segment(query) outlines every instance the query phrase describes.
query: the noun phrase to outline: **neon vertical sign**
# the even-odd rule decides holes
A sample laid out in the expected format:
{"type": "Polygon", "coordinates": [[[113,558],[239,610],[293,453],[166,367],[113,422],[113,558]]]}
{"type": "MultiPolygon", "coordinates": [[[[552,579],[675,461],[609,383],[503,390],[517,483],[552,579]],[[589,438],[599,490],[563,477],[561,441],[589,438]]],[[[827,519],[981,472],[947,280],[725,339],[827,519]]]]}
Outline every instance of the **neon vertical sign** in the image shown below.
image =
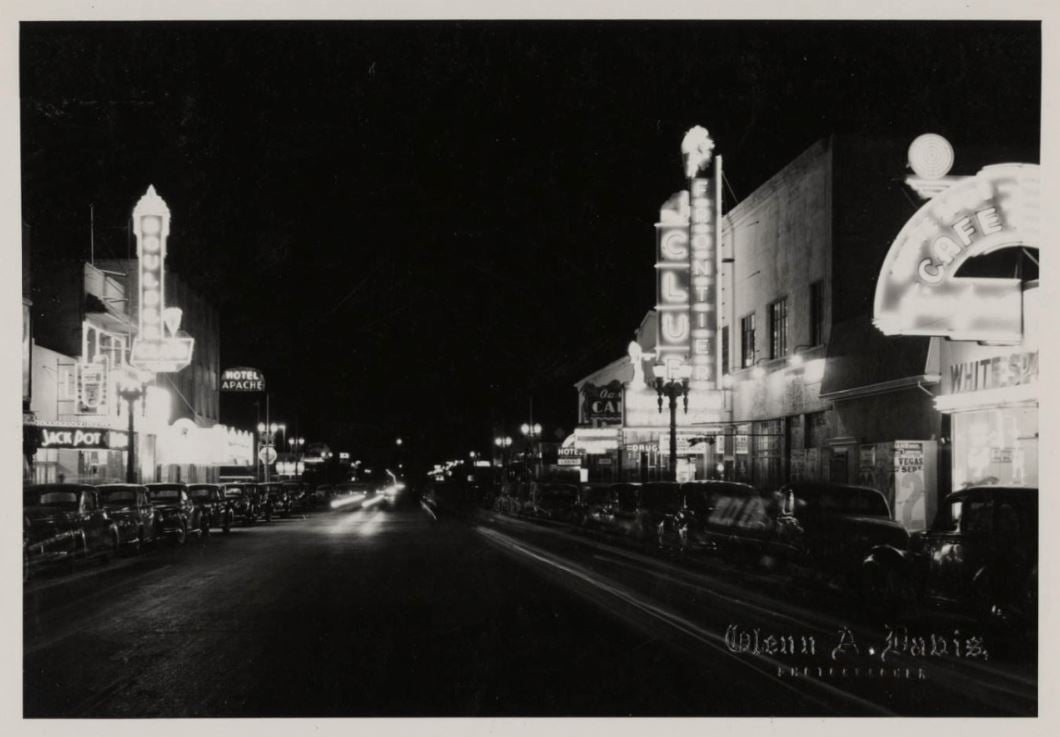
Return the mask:
{"type": "Polygon", "coordinates": [[[714,358],[716,338],[715,299],[716,295],[715,242],[714,230],[712,226],[714,205],[707,179],[696,178],[691,181],[691,203],[690,222],[691,244],[689,256],[690,271],[691,301],[689,317],[691,324],[691,343],[692,383],[705,388],[713,388],[716,370],[714,358]]]}
{"type": "Polygon", "coordinates": [[[170,212],[168,207],[152,186],[148,187],[147,193],[138,201],[133,213],[133,226],[137,241],[137,254],[139,261],[139,340],[148,344],[161,343],[163,338],[164,284],[164,265],[166,254],[166,243],[169,232],[170,212]]]}
{"type": "MultiPolygon", "coordinates": [[[[675,366],[683,363],[690,354],[692,331],[690,312],[692,293],[690,250],[687,225],[684,216],[664,205],[661,214],[661,221],[657,226],[657,303],[658,323],[657,354],[660,361],[668,366],[675,366]]],[[[686,200],[678,203],[681,210],[687,209],[686,200]]]]}

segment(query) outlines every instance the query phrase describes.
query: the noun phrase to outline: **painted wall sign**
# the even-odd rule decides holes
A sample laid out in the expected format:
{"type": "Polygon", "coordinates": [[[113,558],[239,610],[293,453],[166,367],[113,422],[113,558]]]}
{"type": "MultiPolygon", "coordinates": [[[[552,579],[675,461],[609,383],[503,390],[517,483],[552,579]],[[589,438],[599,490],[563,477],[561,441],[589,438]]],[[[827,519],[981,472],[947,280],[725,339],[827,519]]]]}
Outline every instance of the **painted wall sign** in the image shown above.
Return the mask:
{"type": "Polygon", "coordinates": [[[887,335],[922,335],[999,342],[1019,342],[1022,333],[1020,280],[959,277],[955,276],[966,260],[1008,247],[1040,248],[1040,176],[1037,164],[1003,164],[985,167],[976,175],[962,179],[923,205],[901,230],[888,252],[877,283],[874,308],[874,324],[887,335]]]}
{"type": "Polygon", "coordinates": [[[224,369],[221,379],[221,391],[246,392],[264,392],[266,386],[264,374],[257,369],[246,367],[224,369]]]}
{"type": "Polygon", "coordinates": [[[582,421],[586,423],[620,424],[622,419],[623,387],[621,382],[614,380],[603,386],[597,386],[588,382],[582,385],[581,391],[582,397],[582,421]]]}

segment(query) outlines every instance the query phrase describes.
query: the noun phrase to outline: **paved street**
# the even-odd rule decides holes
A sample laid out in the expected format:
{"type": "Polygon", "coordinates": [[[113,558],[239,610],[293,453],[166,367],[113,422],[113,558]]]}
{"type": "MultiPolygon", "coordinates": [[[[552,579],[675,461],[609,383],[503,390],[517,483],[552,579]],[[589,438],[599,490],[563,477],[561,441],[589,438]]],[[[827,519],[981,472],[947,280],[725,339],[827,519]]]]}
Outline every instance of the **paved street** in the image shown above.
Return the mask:
{"type": "MultiPolygon", "coordinates": [[[[106,566],[84,563],[73,573],[44,574],[25,586],[25,716],[103,717],[202,716],[572,715],[907,714],[1029,714],[1035,711],[1035,666],[1006,664],[1005,659],[887,659],[888,676],[868,675],[867,657],[858,676],[792,676],[790,665],[829,666],[838,628],[848,624],[820,601],[811,615],[802,601],[772,585],[768,576],[720,568],[689,567],[560,529],[489,515],[459,519],[410,503],[400,508],[328,512],[212,535],[206,543],[156,550],[106,566]],[[724,634],[730,626],[814,639],[815,656],[794,658],[732,651],[724,634]],[[894,677],[894,664],[913,668],[913,678],[894,677]]],[[[864,655],[880,630],[849,624],[864,655]]]]}

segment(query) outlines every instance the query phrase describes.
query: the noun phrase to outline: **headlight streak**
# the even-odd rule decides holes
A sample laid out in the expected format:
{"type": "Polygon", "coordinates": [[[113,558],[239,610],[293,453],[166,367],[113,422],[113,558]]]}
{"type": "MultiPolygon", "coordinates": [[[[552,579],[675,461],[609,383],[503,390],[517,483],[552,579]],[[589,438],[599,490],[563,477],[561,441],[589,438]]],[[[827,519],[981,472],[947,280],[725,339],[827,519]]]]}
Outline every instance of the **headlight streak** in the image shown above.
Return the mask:
{"type": "Polygon", "coordinates": [[[330,501],[330,509],[336,509],[351,505],[360,502],[364,500],[365,496],[364,494],[355,494],[351,495],[330,501]]]}
{"type": "MultiPolygon", "coordinates": [[[[701,643],[712,650],[733,657],[724,644],[724,636],[707,630],[672,612],[642,600],[630,590],[591,571],[541,549],[485,527],[479,526],[474,529],[500,549],[521,555],[563,572],[584,584],[588,584],[611,595],[701,643]]],[[[891,714],[886,708],[823,682],[811,681],[809,685],[845,702],[856,704],[862,708],[877,714],[891,714]]],[[[777,684],[824,706],[828,705],[825,701],[798,689],[773,675],[783,664],[763,655],[764,669],[748,661],[735,659],[740,663],[767,676],[777,684]]]]}

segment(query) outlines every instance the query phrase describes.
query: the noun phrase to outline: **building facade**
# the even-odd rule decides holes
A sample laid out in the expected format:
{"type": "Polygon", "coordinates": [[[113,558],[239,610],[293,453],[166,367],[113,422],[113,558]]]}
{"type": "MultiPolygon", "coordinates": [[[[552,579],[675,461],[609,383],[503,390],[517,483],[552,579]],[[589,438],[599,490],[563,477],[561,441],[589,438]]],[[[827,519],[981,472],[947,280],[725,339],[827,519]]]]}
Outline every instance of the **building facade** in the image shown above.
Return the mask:
{"type": "MultiPolygon", "coordinates": [[[[716,266],[719,392],[689,390],[689,410],[677,409],[677,478],[727,478],[769,489],[799,479],[867,485],[885,493],[897,518],[910,529],[923,529],[932,519],[940,494],[978,479],[1003,479],[1000,483],[1036,483],[1037,442],[1037,337],[1029,329],[993,348],[921,330],[886,334],[876,325],[876,290],[895,238],[921,206],[914,187],[900,178],[909,152],[909,140],[835,136],[818,141],[723,215],[717,229],[721,239],[716,266]]],[[[670,477],[667,402],[652,388],[658,371],[659,319],[650,311],[638,328],[628,354],[577,382],[580,425],[560,449],[560,463],[589,480],[650,480],[670,477]]],[[[660,225],[688,223],[688,193],[678,193],[664,205],[660,225]]],[[[1037,282],[1022,280],[1020,305],[1035,305],[1037,282]]],[[[683,285],[675,281],[670,293],[683,296],[683,285]]],[[[1017,316],[1025,325],[1030,306],[1017,316]]],[[[995,290],[993,282],[976,288],[995,290]]]]}

